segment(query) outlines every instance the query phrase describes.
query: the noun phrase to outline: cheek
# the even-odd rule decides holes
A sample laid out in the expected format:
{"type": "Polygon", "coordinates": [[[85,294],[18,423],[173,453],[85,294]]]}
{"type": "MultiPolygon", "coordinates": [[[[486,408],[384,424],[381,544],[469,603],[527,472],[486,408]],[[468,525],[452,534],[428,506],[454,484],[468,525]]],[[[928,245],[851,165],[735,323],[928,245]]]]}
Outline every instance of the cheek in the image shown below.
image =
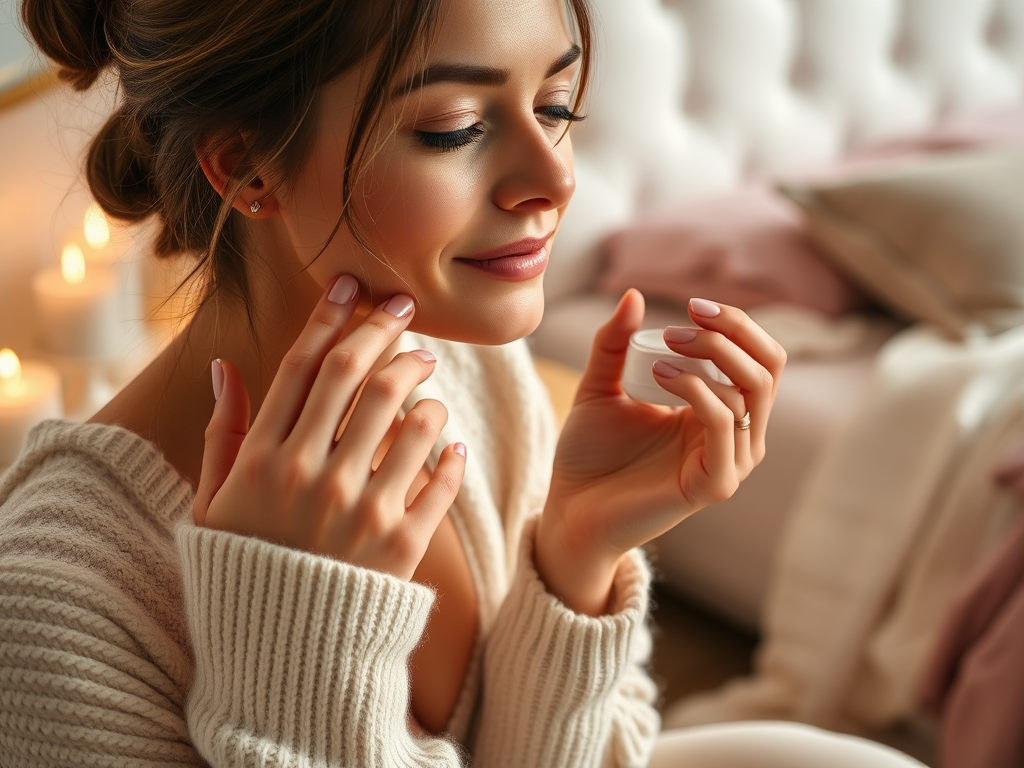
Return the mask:
{"type": "Polygon", "coordinates": [[[437,270],[441,262],[437,257],[463,234],[478,207],[481,181],[473,175],[472,171],[459,162],[433,158],[421,160],[417,158],[403,162],[393,161],[369,173],[363,188],[363,209],[360,221],[381,252],[400,273],[425,276],[437,270]]]}
{"type": "Polygon", "coordinates": [[[367,291],[366,299],[374,304],[398,292],[411,292],[429,305],[449,303],[451,289],[440,269],[459,248],[458,239],[470,230],[486,184],[480,163],[472,163],[459,156],[402,156],[393,152],[371,164],[354,186],[352,197],[358,227],[379,258],[368,255],[346,225],[337,232],[322,259],[312,260],[330,234],[341,213],[343,157],[328,149],[314,155],[307,175],[294,191],[290,206],[303,213],[294,217],[292,240],[299,245],[313,277],[323,285],[341,271],[357,276],[367,291]]]}

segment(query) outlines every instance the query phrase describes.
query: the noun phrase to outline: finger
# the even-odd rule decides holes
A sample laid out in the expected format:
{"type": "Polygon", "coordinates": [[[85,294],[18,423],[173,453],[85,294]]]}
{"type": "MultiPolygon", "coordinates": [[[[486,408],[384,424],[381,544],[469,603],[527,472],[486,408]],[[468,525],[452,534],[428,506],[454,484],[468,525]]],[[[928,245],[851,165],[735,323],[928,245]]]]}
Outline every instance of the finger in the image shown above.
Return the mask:
{"type": "Polygon", "coordinates": [[[666,390],[683,398],[689,403],[695,417],[705,428],[703,455],[703,467],[707,486],[698,484],[704,491],[703,502],[721,500],[723,492],[731,483],[735,483],[735,420],[732,412],[698,375],[681,372],[666,363],[659,361],[653,365],[655,380],[666,390]]]}
{"type": "Polygon", "coordinates": [[[280,444],[291,433],[325,357],[335,344],[357,305],[358,281],[350,275],[341,275],[320,299],[293,345],[284,356],[252,427],[253,434],[280,444]]]}
{"type": "MultiPolygon", "coordinates": [[[[368,476],[375,453],[394,423],[398,410],[416,387],[430,376],[435,366],[433,355],[425,350],[417,350],[410,353],[397,355],[394,360],[368,380],[333,452],[331,462],[335,467],[344,464],[357,468],[360,475],[368,476]]],[[[398,435],[402,434],[406,419],[416,410],[415,405],[399,427],[398,435]]],[[[447,421],[446,410],[441,425],[447,421]]]]}
{"type": "Polygon", "coordinates": [[[742,310],[726,305],[695,298],[689,302],[689,313],[691,318],[697,325],[710,330],[717,331],[732,341],[769,372],[772,378],[772,402],[777,391],[780,378],[786,362],[786,354],[783,348],[742,310]]]}
{"type": "MultiPolygon", "coordinates": [[[[687,327],[668,327],[664,333],[664,340],[671,350],[688,357],[711,360],[735,385],[741,397],[723,397],[732,410],[737,421],[749,412],[751,419],[751,430],[754,444],[763,445],[774,393],[774,379],[767,370],[734,342],[719,332],[687,327]]],[[[730,388],[714,385],[711,389],[717,393],[730,388]]]]}
{"type": "Polygon", "coordinates": [[[747,478],[763,457],[764,453],[763,448],[760,453],[760,457],[756,457],[752,447],[754,439],[751,433],[751,429],[737,429],[734,423],[734,461],[737,478],[740,483],[747,478]]]}
{"type": "Polygon", "coordinates": [[[236,368],[229,361],[214,360],[211,367],[214,393],[216,400],[212,417],[206,431],[206,438],[200,479],[193,503],[193,513],[195,524],[203,526],[210,503],[223,484],[235,462],[241,445],[249,430],[250,408],[249,397],[243,381],[236,368]]]}
{"type": "Polygon", "coordinates": [[[644,315],[644,298],[636,289],[629,289],[623,296],[609,320],[600,328],[595,336],[588,361],[575,397],[575,402],[584,402],[593,398],[622,393],[621,379],[626,353],[631,335],[639,329],[644,315]]]}
{"type": "Polygon", "coordinates": [[[443,517],[454,502],[462,483],[467,459],[466,446],[461,443],[455,443],[445,448],[442,452],[430,480],[419,493],[407,510],[404,524],[409,526],[413,535],[432,535],[443,517]]]}
{"type": "Polygon", "coordinates": [[[398,433],[368,485],[368,491],[372,493],[379,492],[386,502],[405,507],[405,501],[408,491],[422,468],[448,419],[447,409],[439,401],[426,399],[420,401],[405,415],[398,433]]]}
{"type": "Polygon", "coordinates": [[[359,326],[333,346],[324,357],[288,441],[298,446],[305,446],[326,455],[334,448],[334,439],[341,421],[351,406],[356,395],[377,359],[408,325],[414,313],[413,299],[403,294],[398,294],[372,311],[359,326]]]}

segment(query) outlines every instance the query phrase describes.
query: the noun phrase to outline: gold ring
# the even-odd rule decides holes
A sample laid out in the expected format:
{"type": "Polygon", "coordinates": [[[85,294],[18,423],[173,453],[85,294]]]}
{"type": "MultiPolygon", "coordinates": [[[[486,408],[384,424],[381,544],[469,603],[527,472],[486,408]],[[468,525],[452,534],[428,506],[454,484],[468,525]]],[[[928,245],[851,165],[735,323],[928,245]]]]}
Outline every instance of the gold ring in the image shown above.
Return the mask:
{"type": "Polygon", "coordinates": [[[734,422],[734,428],[737,430],[750,430],[751,421],[749,412],[747,412],[741,419],[734,422]]]}

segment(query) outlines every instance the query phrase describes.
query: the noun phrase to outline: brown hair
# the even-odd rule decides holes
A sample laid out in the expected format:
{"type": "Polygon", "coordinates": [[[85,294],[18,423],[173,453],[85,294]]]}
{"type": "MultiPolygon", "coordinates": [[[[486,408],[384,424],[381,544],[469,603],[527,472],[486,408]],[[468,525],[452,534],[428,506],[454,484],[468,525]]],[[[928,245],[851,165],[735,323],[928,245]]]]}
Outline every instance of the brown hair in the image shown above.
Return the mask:
{"type": "MultiPolygon", "coordinates": [[[[241,215],[231,208],[232,201],[269,166],[291,171],[299,167],[313,135],[321,86],[378,51],[380,55],[354,123],[347,150],[344,192],[346,200],[367,139],[377,125],[388,87],[412,52],[425,53],[442,0],[60,0],[23,0],[22,19],[41,50],[60,65],[60,77],[80,91],[90,87],[108,64],[117,71],[121,104],[91,143],[85,174],[94,197],[109,215],[132,222],[159,214],[158,256],[192,252],[199,259],[191,275],[205,273],[204,301],[223,289],[243,299],[253,326],[241,215]],[[237,129],[252,137],[223,200],[209,183],[196,159],[197,148],[237,129]]],[[[575,108],[580,108],[590,74],[591,26],[586,0],[567,0],[581,38],[582,62],[575,108]]],[[[340,220],[354,225],[348,204],[340,220]]]]}

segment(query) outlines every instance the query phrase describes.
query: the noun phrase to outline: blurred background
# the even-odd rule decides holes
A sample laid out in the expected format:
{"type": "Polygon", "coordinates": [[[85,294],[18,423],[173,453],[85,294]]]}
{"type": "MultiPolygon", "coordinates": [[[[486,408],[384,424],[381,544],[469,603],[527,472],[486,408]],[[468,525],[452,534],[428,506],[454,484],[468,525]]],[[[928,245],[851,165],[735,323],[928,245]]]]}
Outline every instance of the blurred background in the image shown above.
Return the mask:
{"type": "MultiPolygon", "coordinates": [[[[1024,0],[593,0],[599,48],[587,120],[572,129],[578,185],[545,277],[546,319],[529,341],[560,417],[564,418],[595,331],[626,287],[638,287],[648,300],[647,328],[687,322],[686,301],[696,296],[742,307],[784,345],[790,358],[769,429],[767,458],[733,498],[685,521],[651,548],[658,575],[655,668],[667,727],[737,719],[793,719],[894,743],[934,766],[1024,766],[1024,664],[1015,657],[1024,637],[1024,539],[1020,511],[1024,461],[1024,0]]],[[[49,416],[87,419],[170,339],[187,310],[173,292],[185,265],[159,264],[150,256],[147,228],[125,229],[98,213],[81,181],[82,152],[118,98],[108,77],[82,95],[61,85],[19,34],[14,0],[0,0],[0,350],[0,467],[12,461],[30,424],[49,416]]]]}

